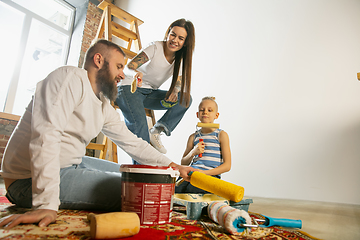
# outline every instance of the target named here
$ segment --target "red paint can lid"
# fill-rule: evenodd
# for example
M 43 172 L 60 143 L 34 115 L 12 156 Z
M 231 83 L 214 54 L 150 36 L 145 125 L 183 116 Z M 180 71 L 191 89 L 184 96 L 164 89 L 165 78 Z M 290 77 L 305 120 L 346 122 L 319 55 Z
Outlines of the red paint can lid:
M 143 165 L 123 164 L 120 167 L 120 172 L 137 173 L 156 174 L 160 174 L 169 175 L 172 177 L 176 177 L 180 176 L 180 175 L 179 171 L 167 166 L 161 166 Z

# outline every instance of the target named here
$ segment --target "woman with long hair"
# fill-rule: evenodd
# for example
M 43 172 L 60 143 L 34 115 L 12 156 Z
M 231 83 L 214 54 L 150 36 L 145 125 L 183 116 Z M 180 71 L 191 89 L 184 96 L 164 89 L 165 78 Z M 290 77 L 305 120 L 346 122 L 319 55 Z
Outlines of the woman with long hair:
M 184 19 L 178 19 L 171 24 L 167 30 L 163 41 L 156 41 L 140 51 L 127 65 L 125 69 L 125 78 L 119 87 L 119 93 L 116 102 L 124 115 L 126 124 L 130 131 L 145 140 L 151 143 L 156 149 L 165 154 L 166 150 L 159 137 L 163 131 L 168 137 L 178 124 L 191 104 L 192 100 L 190 93 L 191 83 L 191 77 L 192 59 L 195 43 L 195 31 L 192 22 Z M 153 110 L 166 110 L 166 112 L 149 131 L 146 117 L 145 108 Z M 159 87 L 172 76 L 172 82 L 168 91 L 160 90 Z M 131 86 L 135 78 L 137 82 L 136 86 Z M 137 85 L 136 91 L 134 90 Z

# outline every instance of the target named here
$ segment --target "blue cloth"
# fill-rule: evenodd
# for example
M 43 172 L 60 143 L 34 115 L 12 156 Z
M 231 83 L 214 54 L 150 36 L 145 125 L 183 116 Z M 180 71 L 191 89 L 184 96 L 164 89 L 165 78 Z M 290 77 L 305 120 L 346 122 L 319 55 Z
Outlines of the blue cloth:
M 60 204 L 59 208 L 64 209 L 100 210 L 103 211 L 121 211 L 121 174 L 119 171 L 121 165 L 111 162 L 95 158 L 85 156 L 80 164 L 65 168 L 60 170 Z M 19 179 L 12 183 L 8 188 L 6 196 L 10 201 L 19 207 L 30 208 L 32 207 L 32 185 L 31 178 L 26 179 Z
M 163 127 L 166 135 L 170 136 L 172 131 L 174 130 L 183 117 L 188 108 L 180 104 L 177 104 L 170 108 L 166 108 L 161 105 L 160 101 L 165 98 L 167 91 L 157 89 L 139 88 L 132 94 L 130 90 L 131 86 L 127 85 L 119 86 L 118 97 L 116 102 L 123 114 L 125 122 L 129 130 L 137 136 L 150 143 L 149 129 L 144 108 L 155 110 L 166 110 L 165 114 L 159 119 L 155 125 L 155 127 Z M 190 107 L 192 100 L 191 98 L 189 107 Z M 178 98 L 180 98 L 180 94 L 179 92 Z
M 190 182 L 185 181 L 180 184 L 180 185 L 175 187 L 175 193 L 186 193 L 203 194 L 207 194 L 210 193 L 202 189 L 196 187 L 191 184 L 190 183 Z

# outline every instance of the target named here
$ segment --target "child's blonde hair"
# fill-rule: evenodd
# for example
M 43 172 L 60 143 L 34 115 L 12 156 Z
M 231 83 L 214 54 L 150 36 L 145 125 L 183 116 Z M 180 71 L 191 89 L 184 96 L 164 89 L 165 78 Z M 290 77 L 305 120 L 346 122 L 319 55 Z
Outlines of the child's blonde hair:
M 206 100 L 210 100 L 214 102 L 216 106 L 216 110 L 218 110 L 218 105 L 216 101 L 215 102 L 215 97 L 211 96 L 206 96 L 205 98 L 204 96 L 199 104 L 199 106 L 200 106 L 202 102 Z

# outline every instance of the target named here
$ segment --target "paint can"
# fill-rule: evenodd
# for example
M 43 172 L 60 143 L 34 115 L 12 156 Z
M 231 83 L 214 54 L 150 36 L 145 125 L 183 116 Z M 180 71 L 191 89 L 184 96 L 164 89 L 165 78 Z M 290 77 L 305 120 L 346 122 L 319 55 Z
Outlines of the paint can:
M 173 199 L 175 188 L 175 183 L 176 179 L 179 175 L 179 171 L 169 167 L 164 167 L 145 165 L 137 165 L 123 164 L 120 168 L 122 183 L 121 204 L 123 212 L 133 212 L 137 213 L 140 219 L 140 224 L 162 224 L 171 222 L 171 218 L 173 205 Z

